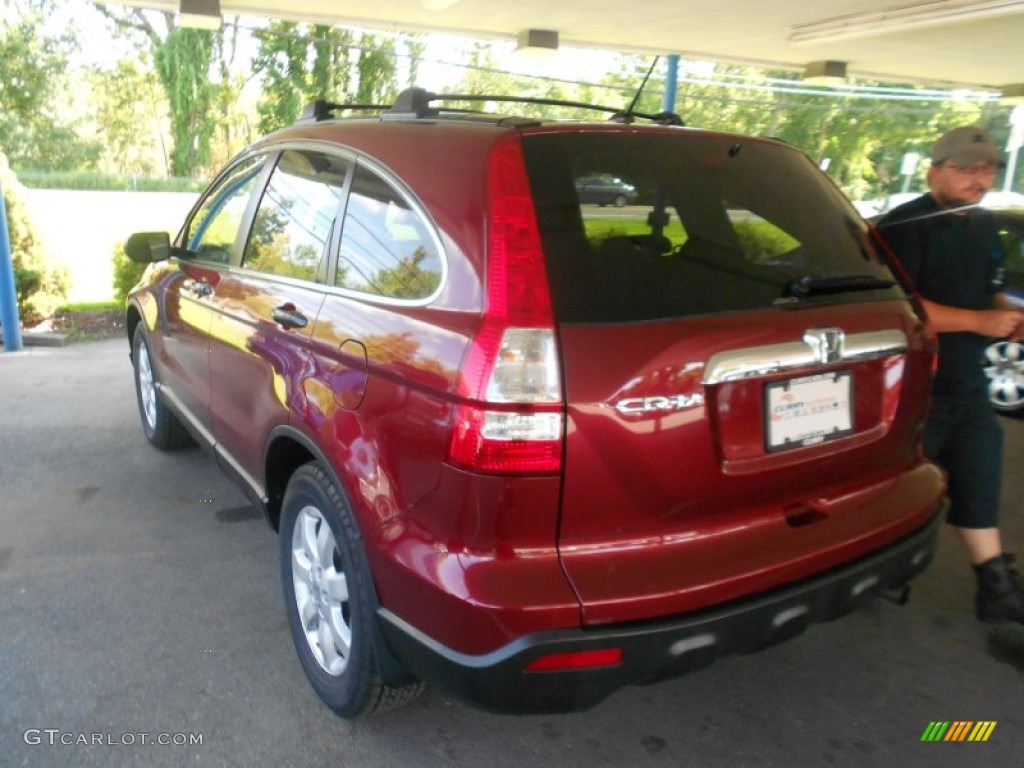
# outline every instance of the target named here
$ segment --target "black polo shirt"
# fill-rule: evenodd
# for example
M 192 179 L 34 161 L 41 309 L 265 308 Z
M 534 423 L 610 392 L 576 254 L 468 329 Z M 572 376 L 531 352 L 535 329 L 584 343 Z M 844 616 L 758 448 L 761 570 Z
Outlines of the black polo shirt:
M 894 209 L 879 222 L 879 230 L 903 265 L 919 294 L 930 301 L 948 306 L 974 310 L 992 309 L 994 305 L 994 295 L 1003 289 L 1004 253 L 995 220 L 987 211 L 975 207 L 956 213 L 940 207 L 930 195 L 926 194 Z M 945 332 L 939 334 L 939 362 L 932 390 L 938 393 L 953 395 L 973 394 L 985 389 L 987 380 L 982 368 L 983 353 L 990 340 L 986 337 L 972 332 Z

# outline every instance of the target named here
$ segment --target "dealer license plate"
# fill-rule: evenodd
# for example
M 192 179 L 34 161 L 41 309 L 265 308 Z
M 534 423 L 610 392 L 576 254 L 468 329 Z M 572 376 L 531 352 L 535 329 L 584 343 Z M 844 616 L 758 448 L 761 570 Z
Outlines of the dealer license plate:
M 852 374 L 848 370 L 775 382 L 765 386 L 766 451 L 773 452 L 813 445 L 851 434 L 853 430 L 852 409 Z

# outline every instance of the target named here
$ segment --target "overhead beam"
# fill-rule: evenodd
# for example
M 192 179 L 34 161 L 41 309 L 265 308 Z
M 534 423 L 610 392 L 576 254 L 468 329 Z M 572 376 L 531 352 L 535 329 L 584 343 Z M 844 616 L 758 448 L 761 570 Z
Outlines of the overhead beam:
M 891 8 L 881 11 L 856 13 L 793 26 L 788 38 L 790 42 L 800 44 L 818 43 L 901 32 L 914 28 L 943 25 L 1024 12 L 1024 0 L 935 0 L 906 6 Z

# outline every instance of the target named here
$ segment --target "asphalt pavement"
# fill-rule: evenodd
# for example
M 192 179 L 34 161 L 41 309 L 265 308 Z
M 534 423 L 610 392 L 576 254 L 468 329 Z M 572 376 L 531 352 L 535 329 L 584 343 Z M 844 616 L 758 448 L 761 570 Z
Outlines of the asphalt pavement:
M 337 718 L 319 702 L 302 675 L 288 632 L 279 585 L 275 535 L 202 451 L 161 454 L 147 445 L 138 423 L 126 342 L 118 340 L 0 354 L 0 766 L 337 766 L 366 768 L 670 766 L 699 768 L 877 766 L 1024 768 L 1024 628 L 983 626 L 972 617 L 973 580 L 956 539 L 944 529 L 934 565 L 916 581 L 907 607 L 883 601 L 760 653 L 726 659 L 691 675 L 646 687 L 625 689 L 590 711 L 560 716 L 501 716 L 480 712 L 434 690 L 406 709 L 351 724 Z M 1024 553 L 1024 420 L 1003 419 L 1007 439 L 1003 529 L 1007 547 Z M 985 742 L 921 741 L 932 722 L 995 722 Z

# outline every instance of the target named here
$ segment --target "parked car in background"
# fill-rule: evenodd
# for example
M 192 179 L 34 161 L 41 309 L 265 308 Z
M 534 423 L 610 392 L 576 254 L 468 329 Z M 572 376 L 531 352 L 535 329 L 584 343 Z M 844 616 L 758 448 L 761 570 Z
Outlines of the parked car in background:
M 1024 344 L 1018 341 L 1000 340 L 992 343 L 986 350 L 985 371 L 989 379 L 989 396 L 994 408 L 1001 413 L 1024 416 Z M 1007 293 L 1024 301 L 1024 207 L 1019 208 L 991 209 L 997 218 L 1006 253 L 1005 280 Z
M 625 182 L 621 179 L 607 174 L 586 175 L 574 181 L 579 202 L 620 207 L 633 203 L 637 200 L 638 194 L 634 186 Z
M 203 443 L 279 532 L 281 583 L 294 646 L 309 682 L 332 711 L 350 718 L 410 700 L 427 681 L 482 707 L 504 712 L 556 712 L 590 707 L 624 685 L 645 684 L 792 637 L 815 621 L 832 620 L 913 579 L 933 557 L 943 485 L 941 472 L 923 457 L 920 442 L 935 346 L 913 301 L 896 280 L 865 222 L 810 158 L 784 142 L 692 129 L 627 113 L 612 121 L 569 122 L 446 110 L 441 97 L 413 88 L 376 114 L 340 118 L 346 107 L 317 102 L 297 124 L 258 141 L 229 163 L 203 194 L 173 242 L 164 233 L 139 233 L 126 244 L 130 257 L 151 264 L 128 300 L 126 320 L 143 433 L 159 450 Z M 609 216 L 588 207 L 587 178 L 632 179 L 652 200 Z

